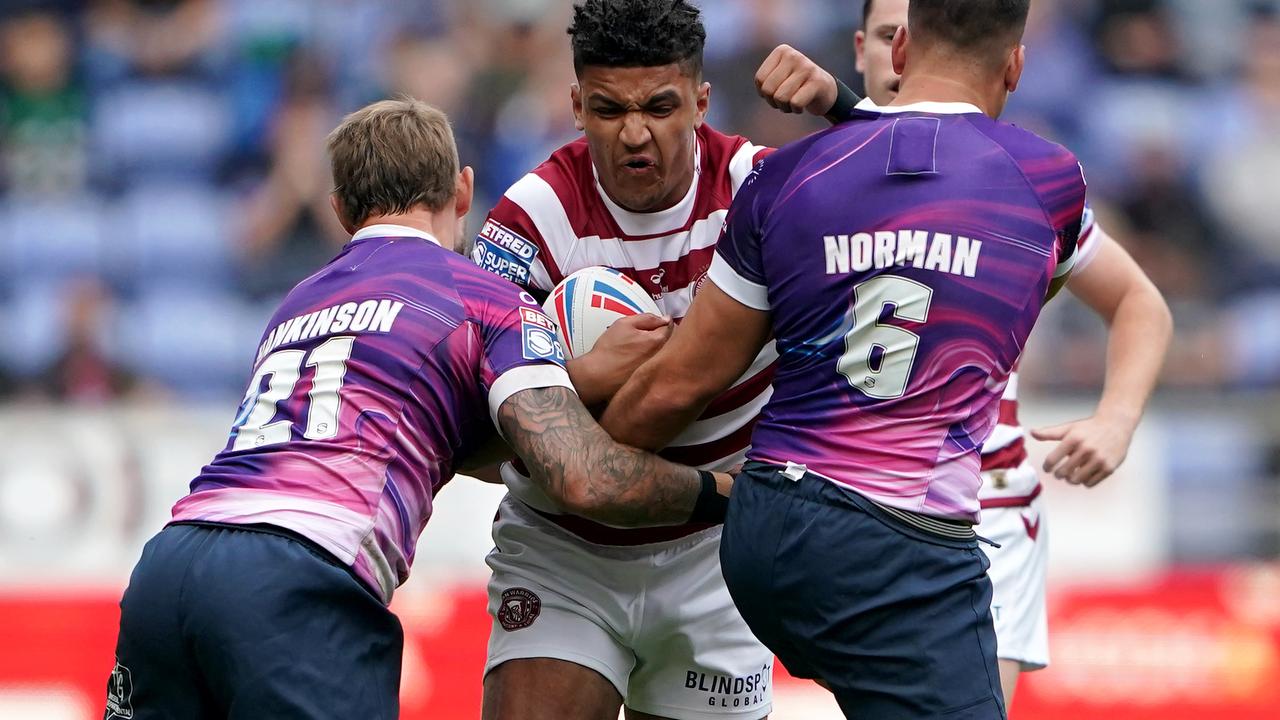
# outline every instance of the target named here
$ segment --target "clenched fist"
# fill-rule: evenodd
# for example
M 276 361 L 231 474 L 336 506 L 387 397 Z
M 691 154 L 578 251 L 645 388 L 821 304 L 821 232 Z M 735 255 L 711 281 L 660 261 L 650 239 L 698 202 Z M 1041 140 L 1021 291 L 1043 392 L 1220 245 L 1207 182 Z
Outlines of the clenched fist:
M 825 115 L 835 104 L 838 92 L 835 77 L 799 51 L 783 43 L 773 50 L 758 70 L 755 77 L 756 86 L 760 94 L 771 106 L 788 113 L 808 112 L 817 116 Z

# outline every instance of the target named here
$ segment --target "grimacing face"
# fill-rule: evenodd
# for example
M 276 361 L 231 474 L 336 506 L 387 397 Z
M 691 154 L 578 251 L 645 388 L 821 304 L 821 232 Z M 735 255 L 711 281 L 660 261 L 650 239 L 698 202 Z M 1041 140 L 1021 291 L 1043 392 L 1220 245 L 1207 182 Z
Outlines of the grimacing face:
M 573 108 L 578 129 L 584 131 L 601 184 L 611 199 L 623 208 L 635 212 L 654 212 L 672 207 L 684 197 L 692 183 L 694 174 L 695 131 L 705 121 L 711 86 L 690 75 L 680 63 L 654 67 L 620 67 L 585 66 L 572 90 Z
M 908 16 L 908 0 L 875 0 L 864 29 L 857 32 L 855 39 L 857 70 L 863 74 L 867 96 L 878 105 L 887 105 L 897 96 L 901 77 L 894 71 L 892 59 L 892 42 L 898 28 L 907 24 Z

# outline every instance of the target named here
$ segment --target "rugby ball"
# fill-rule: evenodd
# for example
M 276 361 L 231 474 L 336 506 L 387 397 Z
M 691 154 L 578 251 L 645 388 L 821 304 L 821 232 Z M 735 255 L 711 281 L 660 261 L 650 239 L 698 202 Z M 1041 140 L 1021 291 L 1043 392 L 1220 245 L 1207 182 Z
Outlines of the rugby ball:
M 545 312 L 557 322 L 560 341 L 568 358 L 575 358 L 587 353 L 610 326 L 620 318 L 648 313 L 657 315 L 661 314 L 651 296 L 635 281 L 621 272 L 611 268 L 597 266 L 581 269 L 571 274 L 555 287 L 544 305 Z

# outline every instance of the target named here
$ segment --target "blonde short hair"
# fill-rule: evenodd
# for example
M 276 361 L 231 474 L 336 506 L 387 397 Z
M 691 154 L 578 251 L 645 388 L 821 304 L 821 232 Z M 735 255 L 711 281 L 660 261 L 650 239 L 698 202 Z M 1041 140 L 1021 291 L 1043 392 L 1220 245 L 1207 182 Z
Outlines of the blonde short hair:
M 327 139 L 335 192 L 348 222 L 358 225 L 375 214 L 399 214 L 421 205 L 432 211 L 442 210 L 455 195 L 460 163 L 452 130 L 447 115 L 427 103 L 407 97 L 373 103 L 348 115 Z

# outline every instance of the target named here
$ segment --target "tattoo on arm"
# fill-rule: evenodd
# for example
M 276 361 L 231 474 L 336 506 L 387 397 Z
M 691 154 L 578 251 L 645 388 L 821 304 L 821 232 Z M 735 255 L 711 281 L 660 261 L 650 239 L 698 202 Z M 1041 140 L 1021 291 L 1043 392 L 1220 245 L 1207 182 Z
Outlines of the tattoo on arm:
M 510 446 L 523 459 L 535 482 L 551 497 L 573 513 L 613 526 L 634 527 L 680 524 L 689 520 L 700 490 L 700 477 L 695 470 L 663 460 L 655 455 L 615 442 L 600 428 L 571 389 L 560 387 L 524 390 L 509 397 L 499 409 L 498 422 Z

